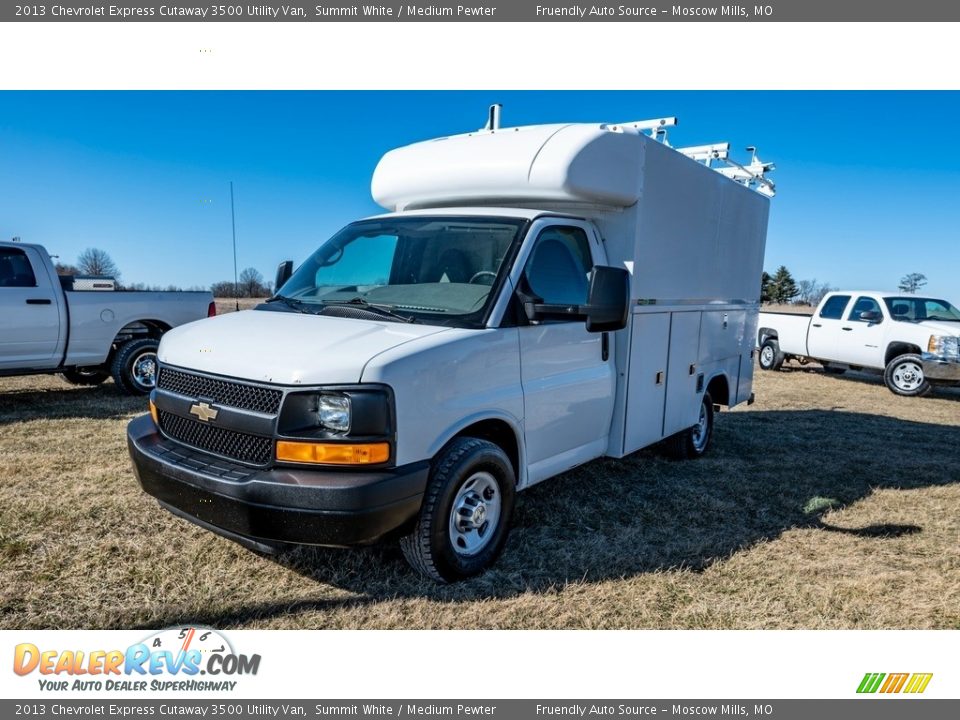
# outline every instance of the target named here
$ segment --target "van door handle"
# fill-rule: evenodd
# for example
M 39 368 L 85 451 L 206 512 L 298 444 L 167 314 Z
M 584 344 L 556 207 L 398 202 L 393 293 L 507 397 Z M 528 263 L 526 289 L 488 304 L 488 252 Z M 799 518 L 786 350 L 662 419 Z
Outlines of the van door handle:
M 601 345 L 601 349 L 602 361 L 606 362 L 609 358 L 609 333 L 607 332 L 602 333 Z
M 818 323 L 814 323 L 813 322 L 812 327 L 821 328 L 822 326 L 823 325 Z
M 52 304 L 52 300 L 45 298 L 30 298 L 26 300 L 26 304 L 31 305 L 48 305 Z
M 842 330 L 847 331 L 852 331 L 852 327 L 843 327 Z

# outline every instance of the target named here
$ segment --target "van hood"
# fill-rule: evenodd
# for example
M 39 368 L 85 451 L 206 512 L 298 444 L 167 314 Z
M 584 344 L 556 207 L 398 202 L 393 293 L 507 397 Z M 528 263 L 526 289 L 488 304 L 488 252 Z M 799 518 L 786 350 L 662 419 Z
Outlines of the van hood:
M 164 335 L 157 355 L 161 363 L 227 377 L 287 385 L 357 383 L 367 362 L 378 354 L 417 339 L 450 330 L 446 327 L 350 319 L 293 313 L 250 310 L 232 313 L 187 324 L 174 329 Z

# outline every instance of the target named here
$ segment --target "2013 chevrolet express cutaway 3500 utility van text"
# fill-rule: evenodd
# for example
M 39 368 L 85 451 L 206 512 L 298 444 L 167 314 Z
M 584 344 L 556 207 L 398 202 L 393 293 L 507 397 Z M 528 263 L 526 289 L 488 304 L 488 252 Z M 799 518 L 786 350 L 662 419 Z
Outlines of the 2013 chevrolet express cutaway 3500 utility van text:
M 506 540 L 516 492 L 602 455 L 617 458 L 664 439 L 679 457 L 699 457 L 711 443 L 715 408 L 751 399 L 752 364 L 771 182 L 762 175 L 769 163 L 713 165 L 728 158 L 726 144 L 677 150 L 657 140 L 658 130 L 675 119 L 612 125 L 571 124 L 500 128 L 494 108 L 486 130 L 404 146 L 383 156 L 372 179 L 372 195 L 390 213 L 351 223 L 322 246 L 290 276 L 290 263 L 281 264 L 277 294 L 257 309 L 198 322 L 166 334 L 159 349 L 159 379 L 148 414 L 129 424 L 128 442 L 140 484 L 171 512 L 263 552 L 290 544 L 357 545 L 397 536 L 410 565 L 438 581 L 451 581 L 478 573 L 496 558 Z

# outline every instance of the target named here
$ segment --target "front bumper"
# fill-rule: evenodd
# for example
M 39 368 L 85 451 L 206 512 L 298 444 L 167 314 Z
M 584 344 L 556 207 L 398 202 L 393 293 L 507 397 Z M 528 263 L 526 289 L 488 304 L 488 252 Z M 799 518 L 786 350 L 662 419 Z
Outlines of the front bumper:
M 373 472 L 342 470 L 276 468 L 268 471 L 251 468 L 194 451 L 163 437 L 148 414 L 130 421 L 127 432 L 128 447 L 140 486 L 170 511 L 215 532 L 248 545 L 267 548 L 283 543 L 346 546 L 370 544 L 411 522 L 419 511 L 430 468 L 426 461 L 393 469 Z
M 960 382 L 960 361 L 924 352 L 921 356 L 923 371 L 926 379 L 935 381 Z

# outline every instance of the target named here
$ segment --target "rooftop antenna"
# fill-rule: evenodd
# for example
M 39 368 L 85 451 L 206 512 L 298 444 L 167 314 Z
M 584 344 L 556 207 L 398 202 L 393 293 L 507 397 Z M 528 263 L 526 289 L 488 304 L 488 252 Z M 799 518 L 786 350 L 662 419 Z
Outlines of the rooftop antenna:
M 234 201 L 233 182 L 230 180 L 231 214 L 233 249 L 234 279 L 235 301 L 235 309 L 239 312 L 239 290 L 237 266 L 237 252 L 236 239 L 235 220 Z
M 490 131 L 495 131 L 500 129 L 502 104 L 496 103 L 489 106 L 488 113 L 488 120 L 483 130 Z

